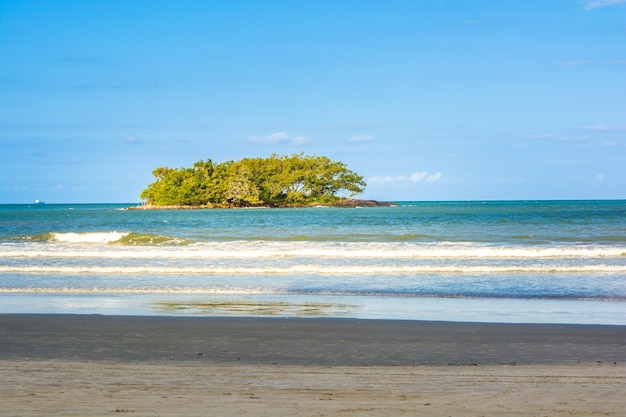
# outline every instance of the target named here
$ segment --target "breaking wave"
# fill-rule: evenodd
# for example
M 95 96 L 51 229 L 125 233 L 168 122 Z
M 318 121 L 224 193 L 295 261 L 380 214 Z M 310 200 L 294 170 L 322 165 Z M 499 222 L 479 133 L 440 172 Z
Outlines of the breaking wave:
M 7 240 L 10 242 L 31 242 L 42 243 L 49 242 L 59 244 L 64 244 L 73 245 L 74 248 L 83 245 L 100 245 L 115 244 L 129 246 L 156 246 L 183 245 L 193 243 L 193 240 L 163 235 L 144 233 L 124 232 L 110 231 L 108 232 L 85 232 L 81 233 L 73 232 L 51 232 L 49 233 L 12 237 Z M 36 256 L 45 256 L 45 254 L 41 253 Z
M 119 242 L 131 233 L 115 232 L 101 232 L 79 233 L 75 233 L 71 232 L 67 233 L 56 233 L 54 232 L 49 234 L 51 240 L 57 242 L 78 244 L 82 243 L 97 244 Z
M 442 243 L 432 244 L 397 242 L 291 242 L 259 241 L 203 242 L 168 236 L 138 233 L 107 232 L 105 233 L 49 233 L 45 239 L 30 238 L 38 243 L 42 240 L 53 244 L 0 244 L 0 257 L 11 258 L 21 257 L 30 258 L 102 258 L 151 259 L 268 258 L 295 258 L 404 259 L 492 259 L 585 258 L 626 258 L 626 248 L 622 246 L 598 246 L 570 245 L 540 246 L 494 246 L 466 243 Z
M 253 275 L 264 274 L 281 275 L 306 274 L 329 275 L 420 274 L 467 274 L 488 273 L 493 274 L 516 273 L 626 273 L 626 265 L 505 265 L 411 265 L 407 266 L 395 265 L 333 265 L 305 264 L 307 265 L 250 267 L 223 266 L 130 266 L 48 265 L 0 266 L 0 273 L 67 274 L 145 274 L 180 275 L 191 274 L 214 275 Z

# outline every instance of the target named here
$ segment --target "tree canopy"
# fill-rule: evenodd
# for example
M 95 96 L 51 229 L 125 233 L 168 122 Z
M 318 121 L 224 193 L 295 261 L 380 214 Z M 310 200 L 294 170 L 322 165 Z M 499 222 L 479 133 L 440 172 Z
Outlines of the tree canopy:
M 173 169 L 165 167 L 160 167 L 151 172 L 157 179 L 141 192 L 141 198 L 150 205 L 218 206 L 237 207 L 296 205 L 301 204 L 332 203 L 356 195 L 364 191 L 365 184 L 363 177 L 348 169 L 344 163 L 332 161 L 324 156 L 306 156 L 302 154 L 287 156 L 274 155 L 267 158 L 246 158 L 239 161 L 228 161 L 215 165 L 210 159 L 198 161 L 190 168 Z

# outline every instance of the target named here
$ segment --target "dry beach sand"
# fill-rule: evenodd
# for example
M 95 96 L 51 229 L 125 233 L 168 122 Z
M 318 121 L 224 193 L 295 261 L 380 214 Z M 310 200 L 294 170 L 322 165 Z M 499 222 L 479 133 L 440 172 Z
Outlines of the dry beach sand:
M 127 414 L 135 416 L 399 416 L 564 416 L 622 416 L 626 405 L 626 326 L 497 324 L 337 319 L 132 317 L 63 315 L 0 315 L 0 414 L 4 416 L 99 416 Z

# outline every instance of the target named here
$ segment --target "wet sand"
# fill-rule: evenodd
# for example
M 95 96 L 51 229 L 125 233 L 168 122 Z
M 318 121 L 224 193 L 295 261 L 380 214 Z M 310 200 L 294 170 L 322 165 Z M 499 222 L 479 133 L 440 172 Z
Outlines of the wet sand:
M 336 319 L 138 317 L 62 315 L 7 315 L 0 315 L 0 364 L 2 368 L 0 403 L 2 415 L 36 416 L 105 415 L 124 413 L 149 416 L 240 415 L 372 416 L 405 415 L 504 416 L 621 415 L 626 404 L 623 393 L 626 381 L 626 326 L 499 324 Z

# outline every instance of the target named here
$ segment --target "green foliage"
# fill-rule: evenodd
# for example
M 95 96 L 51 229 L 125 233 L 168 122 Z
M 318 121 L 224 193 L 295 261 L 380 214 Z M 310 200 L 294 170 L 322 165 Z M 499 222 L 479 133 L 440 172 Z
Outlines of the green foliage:
M 351 197 L 364 191 L 365 184 L 363 177 L 349 170 L 343 163 L 332 161 L 326 157 L 298 155 L 282 156 L 274 154 L 267 158 L 246 158 L 239 161 L 229 161 L 216 165 L 210 160 L 196 162 L 192 168 L 171 169 L 166 167 L 159 167 L 152 172 L 156 180 L 141 192 L 141 198 L 154 205 L 190 205 L 247 206 L 328 203 L 340 200 L 346 194 Z

